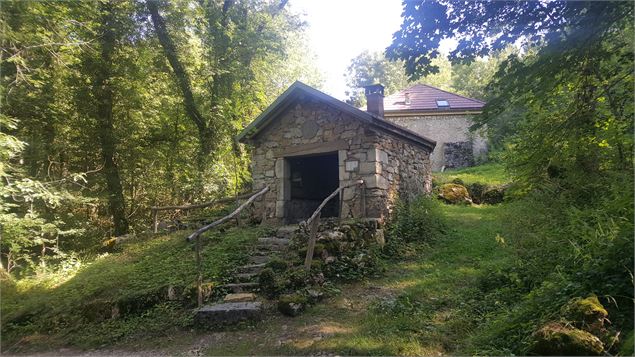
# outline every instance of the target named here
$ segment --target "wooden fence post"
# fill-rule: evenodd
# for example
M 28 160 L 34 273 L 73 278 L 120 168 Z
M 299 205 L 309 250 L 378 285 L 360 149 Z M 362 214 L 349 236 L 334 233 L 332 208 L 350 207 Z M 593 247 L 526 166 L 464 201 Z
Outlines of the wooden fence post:
M 341 224 L 343 216 L 343 190 L 340 190 L 339 193 L 339 221 L 338 219 L 339 224 Z
M 312 261 L 317 237 L 317 232 L 319 224 L 321 212 L 317 214 L 314 220 L 311 221 L 309 230 L 310 230 L 309 234 L 309 238 L 306 256 L 305 259 L 305 270 L 310 271 Z
M 158 233 L 158 210 L 154 209 L 152 209 L 153 225 L 153 233 Z
M 266 199 L 267 193 L 264 193 L 262 197 L 262 216 L 261 225 L 265 225 L 266 224 L 267 216 L 267 208 Z

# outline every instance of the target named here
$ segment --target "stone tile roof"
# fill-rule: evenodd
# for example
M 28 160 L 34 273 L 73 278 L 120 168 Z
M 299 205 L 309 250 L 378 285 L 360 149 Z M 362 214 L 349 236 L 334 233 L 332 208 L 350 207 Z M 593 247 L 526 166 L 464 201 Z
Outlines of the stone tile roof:
M 445 91 L 438 88 L 423 84 L 418 84 L 391 95 L 384 97 L 384 108 L 385 112 L 396 111 L 436 111 L 459 110 L 480 110 L 485 104 L 485 102 Z M 448 102 L 449 107 L 439 107 L 436 100 L 444 100 Z M 410 101 L 409 105 L 406 103 L 406 94 L 408 94 Z

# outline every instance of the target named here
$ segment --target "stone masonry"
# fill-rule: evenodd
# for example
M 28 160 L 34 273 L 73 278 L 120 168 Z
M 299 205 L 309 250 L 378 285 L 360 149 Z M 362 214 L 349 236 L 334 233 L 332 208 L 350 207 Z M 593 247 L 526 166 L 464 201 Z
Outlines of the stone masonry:
M 340 186 L 349 184 L 362 178 L 366 184 L 366 215 L 370 218 L 383 218 L 390 212 L 398 197 L 406 198 L 431 191 L 430 152 L 421 146 L 372 126 L 357 118 L 310 96 L 304 96 L 297 100 L 248 141 L 252 149 L 252 165 L 253 189 L 258 190 L 268 184 L 272 190 L 256 205 L 256 215 L 266 214 L 267 219 L 283 220 L 285 216 L 285 206 L 289 200 L 289 166 L 285 157 L 336 152 L 338 156 Z M 362 190 L 357 187 L 344 189 L 341 216 L 359 218 L 363 214 L 360 197 Z
M 470 166 L 483 160 L 486 158 L 488 149 L 486 135 L 482 130 L 475 132 L 470 132 L 469 129 L 473 122 L 470 114 L 452 113 L 453 114 L 405 115 L 386 113 L 386 119 L 411 130 L 419 134 L 437 141 L 437 144 L 431 156 L 432 166 L 432 171 L 440 171 L 443 166 L 450 167 L 445 164 L 446 150 L 451 158 L 455 156 L 448 152 L 456 148 L 454 143 L 463 143 L 468 142 L 471 146 L 472 160 L 470 164 L 466 161 L 462 162 L 462 166 Z M 461 167 L 455 165 L 452 167 Z

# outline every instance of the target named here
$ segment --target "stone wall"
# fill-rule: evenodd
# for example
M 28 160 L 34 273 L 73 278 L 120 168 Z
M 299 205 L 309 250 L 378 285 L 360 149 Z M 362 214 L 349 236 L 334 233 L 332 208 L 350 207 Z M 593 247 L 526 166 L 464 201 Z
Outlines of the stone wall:
M 252 152 L 252 174 L 254 191 L 269 184 L 271 190 L 265 197 L 264 202 L 256 203 L 256 215 L 262 215 L 265 208 L 267 219 L 274 219 L 280 221 L 285 217 L 285 207 L 290 197 L 288 179 L 290 174 L 288 162 L 284 157 L 321 153 L 338 152 L 338 160 L 340 185 L 346 185 L 360 179 L 366 181 L 366 216 L 376 218 L 386 217 L 399 194 L 413 195 L 429 191 L 431 181 L 429 155 L 424 149 L 378 130 L 360 120 L 320 102 L 307 98 L 296 102 L 294 106 L 285 110 L 278 117 L 251 140 Z M 361 202 L 361 188 L 353 187 L 343 191 L 342 217 L 361 217 L 363 214 Z
M 483 130 L 475 132 L 470 132 L 469 127 L 473 124 L 472 119 L 472 115 L 466 114 L 421 115 L 415 116 L 391 116 L 386 112 L 386 119 L 411 130 L 421 135 L 436 141 L 437 144 L 431 156 L 432 166 L 432 171 L 440 171 L 445 164 L 444 157 L 444 148 L 446 143 L 470 142 L 472 146 L 472 150 L 474 162 L 478 163 L 486 158 L 488 148 L 486 136 Z

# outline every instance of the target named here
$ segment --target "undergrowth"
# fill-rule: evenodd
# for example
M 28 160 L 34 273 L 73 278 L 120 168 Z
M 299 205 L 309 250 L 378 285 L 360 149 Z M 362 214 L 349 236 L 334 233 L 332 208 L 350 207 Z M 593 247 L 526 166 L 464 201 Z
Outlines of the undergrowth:
M 164 334 L 176 327 L 190 325 L 191 319 L 188 307 L 195 301 L 195 289 L 196 271 L 193 245 L 185 241 L 186 231 L 160 236 L 145 236 L 133 239 L 116 247 L 114 252 L 104 253 L 91 262 L 76 262 L 73 269 L 15 281 L 8 279 L 2 279 L 2 350 L 17 351 L 41 346 L 70 345 L 89 348 L 133 338 L 140 333 L 147 337 L 155 334 Z M 228 271 L 246 259 L 247 251 L 263 233 L 263 227 L 243 227 L 215 231 L 203 236 L 203 274 L 205 281 L 215 284 L 221 284 Z M 179 293 L 173 300 L 167 298 L 167 292 L 171 287 Z

